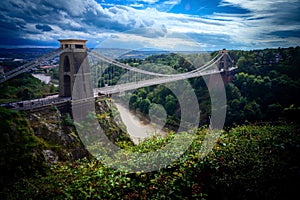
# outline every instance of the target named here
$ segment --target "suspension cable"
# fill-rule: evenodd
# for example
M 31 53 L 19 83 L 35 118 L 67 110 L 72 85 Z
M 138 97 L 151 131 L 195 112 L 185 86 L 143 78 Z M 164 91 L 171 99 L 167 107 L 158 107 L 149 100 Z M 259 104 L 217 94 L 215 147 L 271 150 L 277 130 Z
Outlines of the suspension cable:
M 96 57 L 111 64 L 115 65 L 124 69 L 125 69 L 136 72 L 154 76 L 168 77 L 172 77 L 181 76 L 185 74 L 195 73 L 196 72 L 204 70 L 210 67 L 222 58 L 223 56 L 223 54 L 219 54 L 216 56 L 214 58 L 204 65 L 196 69 L 189 72 L 177 74 L 163 74 L 159 73 L 151 72 L 144 70 L 132 67 L 111 59 L 98 53 L 94 51 L 88 50 L 88 51 Z M 217 58 L 218 58 L 216 61 L 214 60 Z M 212 62 L 213 64 L 211 64 Z

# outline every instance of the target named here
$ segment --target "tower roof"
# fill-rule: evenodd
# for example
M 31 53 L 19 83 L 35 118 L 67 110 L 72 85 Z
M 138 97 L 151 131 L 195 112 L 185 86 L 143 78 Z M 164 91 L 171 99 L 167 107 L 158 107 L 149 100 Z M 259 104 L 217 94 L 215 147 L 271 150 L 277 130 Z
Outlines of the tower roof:
M 74 43 L 79 44 L 84 44 L 88 41 L 87 40 L 77 39 L 59 39 L 61 40 L 57 40 L 62 44 L 76 44 Z

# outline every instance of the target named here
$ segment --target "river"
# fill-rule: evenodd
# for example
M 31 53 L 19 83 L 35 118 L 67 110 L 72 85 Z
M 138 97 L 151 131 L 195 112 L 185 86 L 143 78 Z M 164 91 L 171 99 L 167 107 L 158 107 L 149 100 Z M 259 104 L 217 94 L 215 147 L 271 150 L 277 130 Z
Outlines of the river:
M 142 141 L 146 138 L 154 135 L 161 136 L 165 135 L 166 133 L 160 129 L 162 128 L 160 127 L 156 126 L 150 123 L 149 124 L 145 124 L 136 116 L 132 113 L 125 107 L 122 105 L 118 103 L 114 102 L 120 114 L 121 118 L 123 122 L 126 126 L 127 127 L 127 131 L 129 134 L 132 140 L 135 144 L 137 144 Z
M 31 74 L 36 78 L 37 78 L 43 82 L 47 84 L 49 84 L 50 83 L 55 86 L 58 87 L 58 85 L 56 84 L 51 83 L 51 79 L 51 78 L 52 77 L 44 74 Z
M 32 74 L 34 77 L 39 79 L 43 82 L 47 84 L 51 81 L 51 76 L 48 76 L 44 74 Z
M 137 144 L 141 141 L 142 141 L 146 138 L 154 135 L 161 136 L 166 134 L 166 132 L 162 131 L 160 126 L 154 126 L 156 125 L 150 123 L 148 124 L 143 123 L 139 118 L 129 111 L 129 110 L 119 103 L 114 102 L 120 114 L 121 118 L 123 122 L 126 126 L 127 127 L 127 131 L 129 134 L 132 140 L 135 144 Z M 51 76 L 48 76 L 44 74 L 31 74 L 35 77 L 47 84 L 51 82 Z

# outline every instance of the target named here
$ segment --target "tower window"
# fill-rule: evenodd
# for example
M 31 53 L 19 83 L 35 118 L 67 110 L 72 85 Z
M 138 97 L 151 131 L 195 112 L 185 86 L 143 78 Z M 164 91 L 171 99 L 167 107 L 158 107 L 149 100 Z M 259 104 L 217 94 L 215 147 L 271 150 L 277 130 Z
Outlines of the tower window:
M 75 48 L 79 49 L 83 49 L 83 45 L 75 44 Z

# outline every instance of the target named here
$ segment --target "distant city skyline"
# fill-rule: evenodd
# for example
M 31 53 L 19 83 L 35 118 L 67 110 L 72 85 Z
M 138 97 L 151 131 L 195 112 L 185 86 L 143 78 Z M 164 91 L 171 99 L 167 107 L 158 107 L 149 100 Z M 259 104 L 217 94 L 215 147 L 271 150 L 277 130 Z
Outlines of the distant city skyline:
M 173 51 L 211 51 L 225 48 L 243 50 L 285 47 L 298 46 L 300 42 L 300 0 L 294 0 L 173 0 L 74 0 L 70 1 L 62 0 L 2 0 L 0 4 L 0 47 L 4 48 L 23 47 L 59 47 L 58 39 L 72 38 L 77 39 L 88 39 L 87 45 L 91 48 L 99 47 L 108 48 L 145 49 L 155 49 Z

